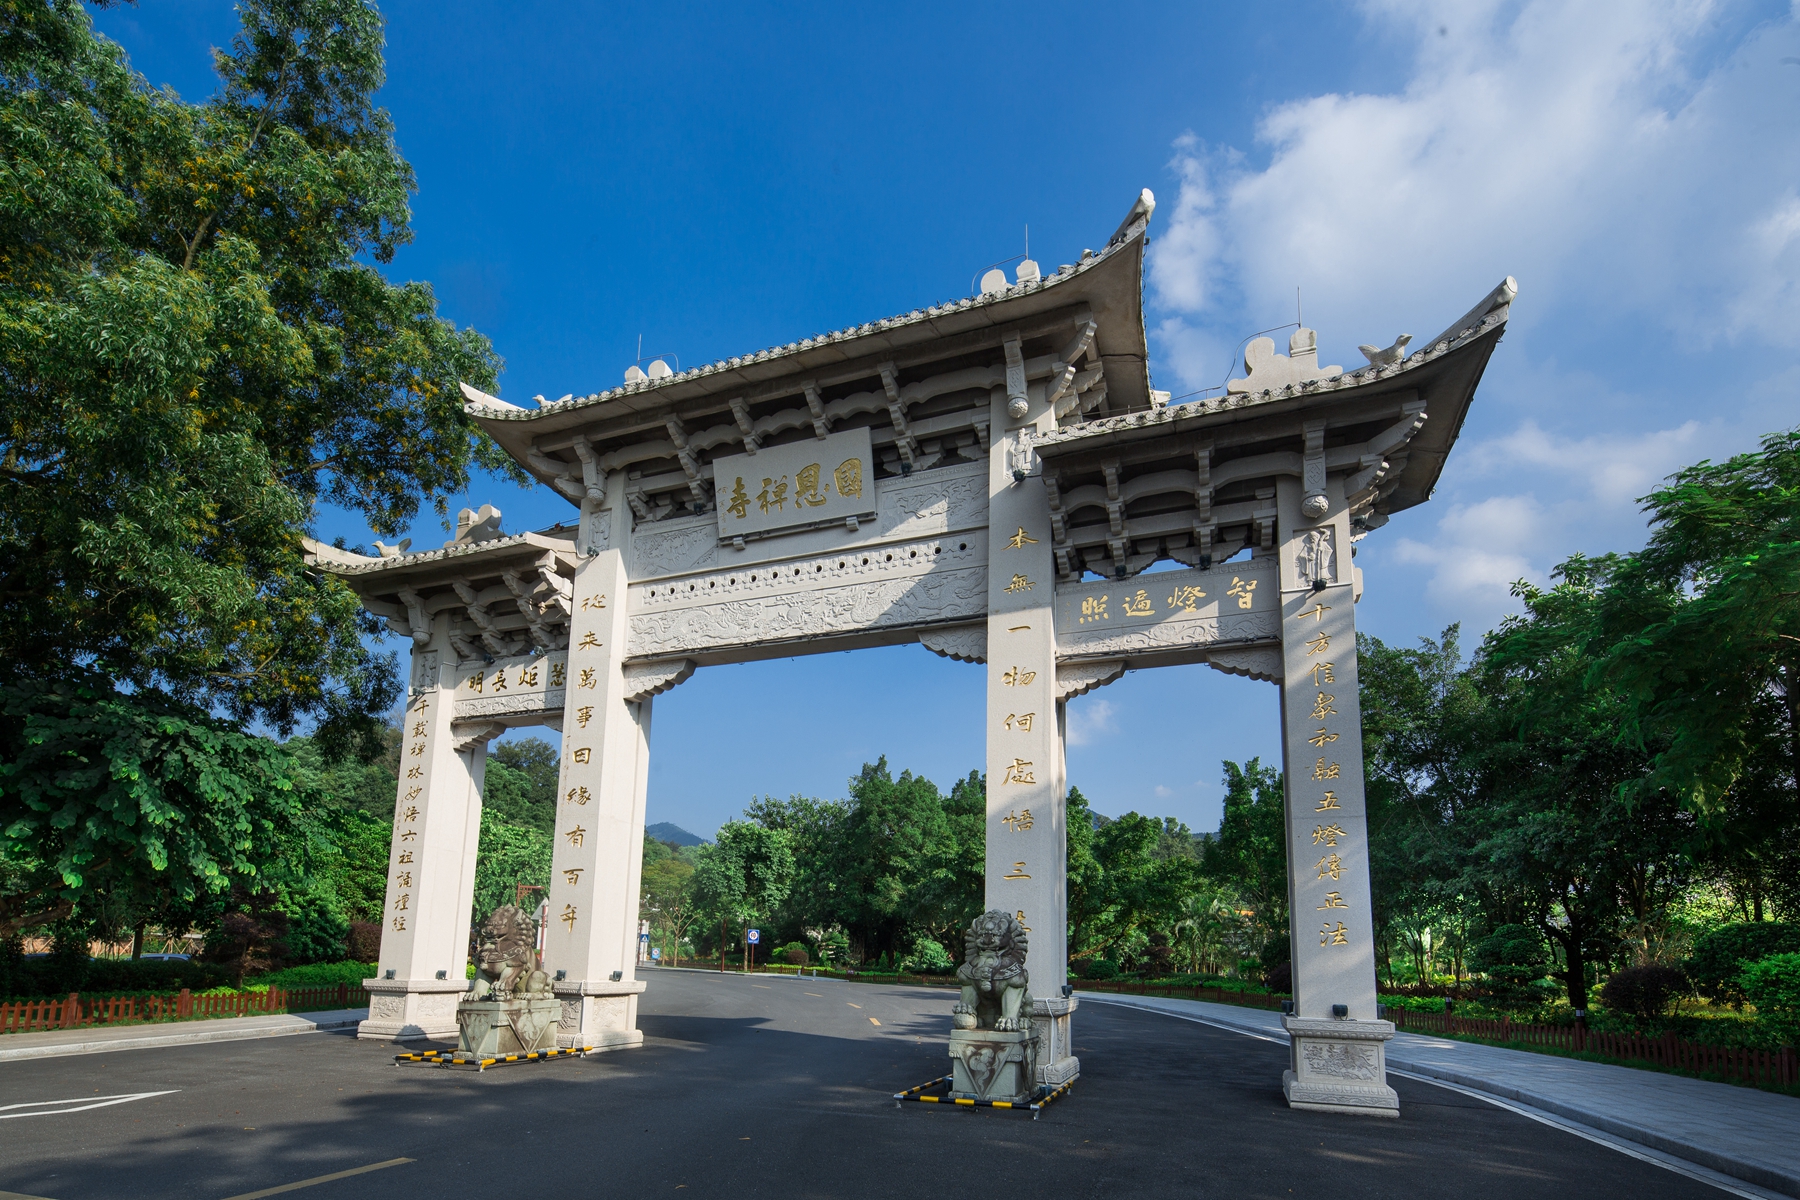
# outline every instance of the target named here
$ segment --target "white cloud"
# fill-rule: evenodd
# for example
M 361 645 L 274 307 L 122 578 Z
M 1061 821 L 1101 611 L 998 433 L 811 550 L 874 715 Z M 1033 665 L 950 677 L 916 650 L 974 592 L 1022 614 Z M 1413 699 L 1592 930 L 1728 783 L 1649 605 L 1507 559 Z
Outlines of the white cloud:
M 1427 591 L 1433 601 L 1449 607 L 1489 606 L 1506 597 L 1514 581 L 1523 578 L 1542 580 L 1543 572 L 1533 566 L 1529 553 L 1542 539 L 1542 507 L 1531 495 L 1502 495 L 1474 503 L 1451 505 L 1438 522 L 1437 535 L 1430 544 L 1403 538 L 1396 541 L 1392 552 L 1396 562 L 1431 565 L 1433 572 Z
M 1164 798 L 1174 795 L 1173 790 L 1166 786 L 1158 784 L 1153 789 L 1153 794 L 1160 798 Z
M 1223 362 L 1195 363 L 1189 330 L 1223 325 L 1221 343 L 1292 313 L 1294 286 L 1305 288 L 1307 321 L 1321 330 L 1321 360 L 1353 362 L 1357 341 L 1385 344 L 1399 331 L 1429 337 L 1508 273 L 1522 281 L 1515 328 L 1571 303 L 1650 322 L 1689 347 L 1748 337 L 1788 346 L 1800 336 L 1800 127 L 1788 118 L 1800 93 L 1800 73 L 1779 60 L 1800 51 L 1794 14 L 1747 28 L 1734 6 L 1686 0 L 1621 5 L 1593 0 L 1543 0 L 1475 6 L 1464 0 L 1372 0 L 1363 7 L 1371 24 L 1413 46 L 1412 75 L 1393 94 L 1330 94 L 1299 98 L 1271 109 L 1256 128 L 1263 166 L 1184 137 L 1175 144 L 1177 194 L 1151 253 L 1153 297 L 1167 317 L 1155 326 L 1181 377 L 1194 387 L 1215 383 Z
M 1587 489 L 1593 501 L 1610 507 L 1629 506 L 1635 511 L 1636 501 L 1654 488 L 1669 474 L 1695 456 L 1701 425 L 1692 419 L 1675 428 L 1638 434 L 1573 437 L 1548 433 L 1536 421 L 1528 420 L 1511 434 L 1463 448 L 1466 469 L 1478 474 L 1510 474 L 1532 468 L 1557 472 L 1572 483 Z
M 1073 746 L 1087 746 L 1116 731 L 1114 721 L 1116 713 L 1113 703 L 1103 698 L 1081 698 L 1067 706 L 1067 742 Z

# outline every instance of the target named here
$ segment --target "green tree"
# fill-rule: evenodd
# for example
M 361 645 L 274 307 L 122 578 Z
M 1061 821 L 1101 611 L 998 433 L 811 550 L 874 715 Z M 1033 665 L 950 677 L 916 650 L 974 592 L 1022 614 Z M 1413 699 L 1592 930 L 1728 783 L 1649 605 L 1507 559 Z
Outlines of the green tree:
M 843 872 L 848 893 L 844 905 L 845 923 L 868 957 L 902 955 L 911 949 L 910 933 L 936 925 L 928 904 L 955 863 L 955 843 L 940 793 L 930 781 L 906 771 L 894 779 L 884 755 L 876 764 L 867 764 L 851 782 L 851 806 L 844 823 Z
M 1219 832 L 1203 848 L 1200 869 L 1207 878 L 1231 884 L 1252 910 L 1254 923 L 1260 935 L 1262 960 L 1266 968 L 1289 960 L 1286 826 L 1282 772 L 1253 758 L 1242 765 L 1228 761 L 1222 764 L 1225 795 Z
M 696 906 L 695 867 L 680 856 L 669 854 L 646 866 L 642 875 L 640 905 L 650 923 L 658 943 L 667 949 L 669 966 L 679 965 L 680 947 L 700 916 Z
M 796 866 L 787 833 L 744 821 L 732 821 L 721 827 L 713 844 L 698 848 L 693 882 L 700 905 L 720 923 L 720 963 L 722 969 L 728 923 L 736 923 L 742 929 L 777 910 L 787 898 Z M 750 951 L 747 941 L 744 945 L 745 965 L 749 965 Z
M 499 906 L 519 903 L 518 886 L 525 885 L 545 889 L 536 895 L 539 899 L 528 898 L 522 907 L 534 913 L 540 898 L 548 896 L 554 847 L 552 833 L 540 829 L 508 824 L 484 811 L 482 816 L 471 919 L 478 923 Z
M 499 743 L 490 754 L 486 765 L 483 792 L 484 812 L 491 812 L 504 823 L 528 827 L 552 833 L 555 826 L 559 764 L 556 749 L 543 739 L 533 737 Z
M 133 74 L 119 47 L 97 36 L 76 0 L 15 0 L 0 16 L 0 334 L 0 660 L 9 679 L 49 678 L 80 661 L 122 682 L 133 697 L 161 688 L 241 721 L 260 720 L 283 733 L 308 718 L 334 751 L 356 737 L 370 753 L 397 688 L 392 662 L 364 644 L 375 625 L 340 581 L 306 567 L 302 538 L 318 500 L 353 511 L 387 534 L 411 518 L 423 494 L 438 506 L 468 482 L 471 463 L 502 464 L 462 411 L 457 381 L 491 385 L 498 362 L 483 338 L 438 319 L 429 286 L 390 283 L 377 271 L 409 237 L 411 171 L 396 149 L 390 117 L 372 101 L 383 80 L 381 18 L 362 0 L 244 0 L 241 33 L 215 59 L 222 87 L 206 104 L 189 104 Z
M 275 743 L 239 732 L 228 723 L 158 693 L 125 697 L 90 676 L 76 681 L 15 687 L 0 696 L 0 940 L 26 928 L 66 919 L 81 906 L 109 897 L 136 911 L 153 913 L 216 902 L 237 883 L 252 882 L 262 889 L 300 874 L 291 852 L 304 841 L 300 827 L 302 803 L 291 758 Z

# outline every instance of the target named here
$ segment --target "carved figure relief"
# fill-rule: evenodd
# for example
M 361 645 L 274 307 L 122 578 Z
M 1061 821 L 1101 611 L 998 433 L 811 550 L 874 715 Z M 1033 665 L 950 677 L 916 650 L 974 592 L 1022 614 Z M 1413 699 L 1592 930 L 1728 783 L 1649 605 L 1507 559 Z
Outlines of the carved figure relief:
M 1307 530 L 1301 534 L 1296 547 L 1296 569 L 1300 582 L 1304 585 L 1309 585 L 1316 581 L 1335 582 L 1335 528 L 1327 526 Z
M 542 999 L 552 996 L 548 977 L 542 969 L 536 949 L 536 925 L 534 919 L 516 906 L 506 905 L 494 910 L 480 926 L 477 959 L 477 974 L 467 995 L 470 1000 L 527 998 Z
M 1375 1059 L 1375 1051 L 1370 1047 L 1344 1043 L 1308 1041 L 1303 1044 L 1303 1057 L 1309 1074 L 1350 1080 L 1375 1081 L 1378 1075 Z
M 717 532 L 712 518 L 698 518 L 693 525 L 659 530 L 634 536 L 631 574 L 634 579 L 649 579 L 712 567 L 716 564 L 718 544 Z

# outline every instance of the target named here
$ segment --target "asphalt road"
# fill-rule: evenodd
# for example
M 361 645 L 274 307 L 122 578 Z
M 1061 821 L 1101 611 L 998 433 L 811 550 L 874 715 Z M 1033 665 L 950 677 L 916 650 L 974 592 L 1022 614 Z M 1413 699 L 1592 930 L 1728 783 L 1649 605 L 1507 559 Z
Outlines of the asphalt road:
M 1074 1019 L 1083 1076 L 1072 1093 L 1041 1114 L 892 1103 L 891 1093 L 945 1073 L 949 991 L 653 970 L 642 1007 L 643 1048 L 593 1058 L 465 1072 L 393 1065 L 394 1046 L 331 1033 L 0 1064 L 0 1192 L 63 1200 L 226 1200 L 400 1157 L 414 1161 L 286 1192 L 302 1200 L 381 1194 L 385 1200 L 443 1200 L 444 1195 L 597 1197 L 646 1195 L 929 1198 L 937 1194 L 1274 1198 L 1631 1196 L 1635 1199 L 1724 1196 L 1714 1188 L 1454 1092 L 1398 1078 L 1399 1121 L 1289 1111 L 1280 1096 L 1283 1047 L 1223 1030 L 1129 1009 L 1090 1003 Z M 108 1097 L 167 1093 L 74 1111 Z

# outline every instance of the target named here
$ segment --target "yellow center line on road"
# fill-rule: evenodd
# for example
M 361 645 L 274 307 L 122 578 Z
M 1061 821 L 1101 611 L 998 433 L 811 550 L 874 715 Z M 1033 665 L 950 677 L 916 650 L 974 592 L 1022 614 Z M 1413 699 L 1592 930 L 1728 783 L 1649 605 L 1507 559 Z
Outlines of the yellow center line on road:
M 822 994 L 806 992 L 803 992 L 803 994 L 820 998 L 823 998 Z
M 47 1198 L 12 1192 L 0 1191 L 0 1200 L 47 1200 Z
M 868 1019 L 872 1025 L 879 1026 L 882 1024 L 877 1018 L 870 1016 Z
M 772 990 L 772 987 L 769 985 L 754 985 L 753 983 L 752 987 L 756 988 L 760 988 L 764 990 Z
M 852 1002 L 847 1002 L 849 1006 L 854 1008 L 861 1009 L 861 1006 Z
M 287 1184 L 225 1198 L 225 1200 L 255 1200 L 321 1184 L 416 1161 L 410 1158 L 401 1157 L 360 1167 L 337 1172 Z

